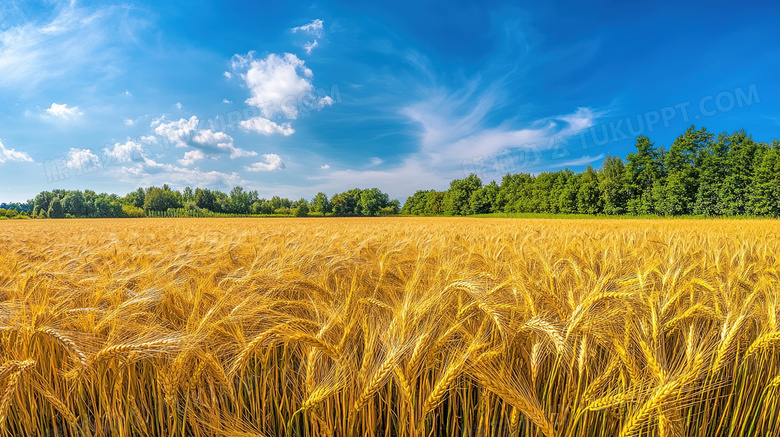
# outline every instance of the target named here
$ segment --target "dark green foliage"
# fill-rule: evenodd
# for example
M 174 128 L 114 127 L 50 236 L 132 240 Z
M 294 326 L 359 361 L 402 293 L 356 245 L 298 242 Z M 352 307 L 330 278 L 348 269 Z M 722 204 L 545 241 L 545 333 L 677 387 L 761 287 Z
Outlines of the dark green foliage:
M 607 156 L 604 161 L 601 169 L 599 173 L 599 188 L 603 210 L 604 214 L 615 215 L 622 214 L 626 212 L 628 189 L 625 184 L 626 179 L 625 167 L 623 161 L 619 157 L 611 156 Z
M 65 213 L 60 200 L 56 196 L 49 204 L 48 217 L 56 219 L 61 218 L 65 218 Z
M 494 182 L 484 187 L 476 175 L 452 181 L 447 192 L 419 190 L 405 202 L 402 213 L 415 215 L 434 214 L 460 215 L 499 212 L 510 214 L 601 214 L 662 215 L 671 216 L 686 215 L 721 216 L 748 215 L 780 217 L 780 142 L 758 143 L 743 131 L 715 136 L 703 128 L 698 130 L 693 125 L 673 142 L 668 151 L 655 145 L 647 136 L 636 138 L 636 151 L 629 154 L 625 162 L 619 157 L 607 156 L 598 172 L 589 166 L 585 172 L 575 174 L 569 169 L 532 175 L 525 173 L 504 175 L 499 186 Z M 442 199 L 440 212 L 430 207 L 432 195 Z
M 306 203 L 301 203 L 298 207 L 293 210 L 293 215 L 296 217 L 308 217 L 309 209 L 308 204 Z
M 453 180 L 450 184 L 450 188 L 446 193 L 443 199 L 442 204 L 443 212 L 448 215 L 466 215 L 470 213 L 470 200 L 473 193 L 482 187 L 482 182 L 476 175 L 472 174 L 466 178 Z
M 325 214 L 332 212 L 332 206 L 328 197 L 325 193 L 320 192 L 311 200 L 311 209 L 313 212 Z
M 182 208 L 182 201 L 181 196 L 178 192 L 174 192 L 166 186 L 162 188 L 152 187 L 147 190 L 145 197 L 144 210 L 149 211 L 166 211 L 169 209 Z

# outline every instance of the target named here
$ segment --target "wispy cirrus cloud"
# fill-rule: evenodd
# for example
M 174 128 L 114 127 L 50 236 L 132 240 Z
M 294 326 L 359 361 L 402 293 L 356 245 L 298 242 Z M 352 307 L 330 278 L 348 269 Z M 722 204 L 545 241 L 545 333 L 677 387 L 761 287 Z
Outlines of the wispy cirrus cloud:
M 324 24 L 323 20 L 319 19 L 315 19 L 309 23 L 299 26 L 295 27 L 291 29 L 293 33 L 301 32 L 306 33 L 313 35 L 317 37 L 321 37 L 324 28 Z
M 64 77 L 72 77 L 73 72 L 87 72 L 91 76 L 109 75 L 117 72 L 116 65 L 121 59 L 112 48 L 128 43 L 128 35 L 117 32 L 116 22 L 123 22 L 122 31 L 132 31 L 134 21 L 128 19 L 128 8 L 108 7 L 89 8 L 82 7 L 75 1 L 67 2 L 56 8 L 52 17 L 47 20 L 33 20 L 23 15 L 0 30 L 0 77 L 4 77 L 0 83 L 0 87 L 33 89 L 43 83 L 54 85 L 52 80 Z

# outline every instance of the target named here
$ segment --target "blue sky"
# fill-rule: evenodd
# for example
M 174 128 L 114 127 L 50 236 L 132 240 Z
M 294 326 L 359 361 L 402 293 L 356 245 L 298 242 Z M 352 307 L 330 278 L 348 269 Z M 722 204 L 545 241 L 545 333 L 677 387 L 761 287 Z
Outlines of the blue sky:
M 780 53 L 779 6 L 770 2 L 651 2 L 503 2 L 497 1 L 287 2 L 105 2 L 4 1 L 0 11 L 0 201 L 23 201 L 43 190 L 65 188 L 124 194 L 139 186 L 206 187 L 227 190 L 236 185 L 258 190 L 261 196 L 313 197 L 320 190 L 330 195 L 354 187 L 377 187 L 402 200 L 418 189 L 445 189 L 451 180 L 474 170 L 486 182 L 509 171 L 535 173 L 568 167 L 580 172 L 588 163 L 598 167 L 606 154 L 624 156 L 633 150 L 634 137 L 644 133 L 659 145 L 668 145 L 691 124 L 717 132 L 744 129 L 763 142 L 780 136 Z

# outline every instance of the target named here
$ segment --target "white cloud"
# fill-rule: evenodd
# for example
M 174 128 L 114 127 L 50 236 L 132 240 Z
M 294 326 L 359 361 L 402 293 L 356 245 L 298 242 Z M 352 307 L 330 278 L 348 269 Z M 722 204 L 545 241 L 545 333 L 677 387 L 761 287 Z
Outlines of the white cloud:
M 295 33 L 300 31 L 301 32 L 308 33 L 320 37 L 322 36 L 323 26 L 324 22 L 320 19 L 316 19 L 311 22 L 307 24 L 290 29 Z
M 223 103 L 228 104 L 232 104 L 233 102 L 229 100 L 226 98 L 225 97 L 222 101 Z
M 223 76 L 227 78 L 227 79 L 231 79 L 232 78 L 232 74 L 230 72 L 226 71 L 224 71 L 223 74 Z
M 141 185 L 160 185 L 166 183 L 174 187 L 195 186 L 204 187 L 229 188 L 238 185 L 247 185 L 237 173 L 225 173 L 214 171 L 203 171 L 181 167 L 171 164 L 159 163 L 146 157 L 142 162 L 129 166 L 119 168 L 119 174 L 121 179 L 136 186 Z
M 257 152 L 249 151 L 235 147 L 231 136 L 223 132 L 214 132 L 209 129 L 198 131 L 193 137 L 191 146 L 211 155 L 223 153 L 229 153 L 230 158 L 233 159 L 240 157 L 256 156 Z
M 295 133 L 289 123 L 278 123 L 272 120 L 297 119 L 301 111 L 309 111 L 330 106 L 335 102 L 328 96 L 320 97 L 316 95 L 312 80 L 313 74 L 303 61 L 293 54 L 287 53 L 283 55 L 271 54 L 262 59 L 254 59 L 254 52 L 250 52 L 246 55 L 234 55 L 232 59 L 232 67 L 240 76 L 252 95 L 245 101 L 249 105 L 261 110 L 261 115 L 240 123 L 244 129 L 267 135 L 281 134 L 286 136 Z
M 144 24 L 134 16 L 136 12 L 132 8 L 110 7 L 81 7 L 79 1 L 60 2 L 46 2 L 36 14 L 12 16 L 14 9 L 4 10 L 0 30 L 0 81 L 1 88 L 35 88 L 43 85 L 61 88 L 70 84 L 69 78 L 82 83 L 87 78 L 97 78 L 114 74 L 121 69 L 123 60 L 119 55 L 122 51 L 116 49 L 136 39 L 135 30 Z M 117 23 L 122 23 L 118 30 Z
M 402 114 L 419 126 L 419 149 L 405 156 L 399 165 L 384 169 L 370 168 L 363 170 L 341 170 L 322 173 L 318 185 L 310 189 L 326 192 L 341 191 L 354 187 L 384 186 L 391 196 L 406 196 L 421 188 L 445 189 L 452 179 L 465 177 L 471 171 L 467 163 L 477 161 L 482 157 L 498 156 L 508 151 L 531 151 L 531 162 L 537 150 L 544 156 L 549 156 L 551 148 L 575 136 L 578 131 L 593 126 L 599 114 L 588 108 L 578 108 L 572 113 L 532 120 L 518 128 L 510 126 L 517 121 L 507 121 L 498 125 L 493 124 L 491 120 L 502 96 L 500 88 L 493 86 L 480 92 L 476 79 L 458 91 L 448 93 L 441 88 L 426 87 L 420 94 L 429 93 L 427 98 L 402 110 Z M 532 172 L 544 169 L 550 162 L 542 162 L 521 168 L 524 163 L 520 162 L 516 168 L 500 169 L 493 174 L 478 173 L 485 183 L 494 178 L 499 180 L 507 172 Z M 379 163 L 378 159 L 372 159 L 373 166 Z
M 125 93 L 125 95 L 132 97 L 133 95 L 128 91 L 130 90 L 126 90 Z
M 312 92 L 314 88 L 310 79 L 313 75 L 312 71 L 306 67 L 304 62 L 293 54 L 287 53 L 281 56 L 272 53 L 262 60 L 249 60 L 249 68 L 246 73 L 241 75 L 252 95 L 246 102 L 250 105 L 262 109 L 266 118 L 283 115 L 287 118 L 294 119 L 299 115 L 298 98 Z
M 52 103 L 51 107 L 45 110 L 46 112 L 53 116 L 65 119 L 71 119 L 83 115 L 83 112 L 80 112 L 78 106 L 71 107 L 69 108 L 67 104 L 62 104 Z
M 135 121 L 131 119 L 125 119 L 124 122 L 125 125 L 128 126 L 133 126 L 135 125 Z
M 180 110 L 182 109 L 182 104 L 179 102 L 177 102 L 175 106 Z
M 317 40 L 313 40 L 315 41 L 305 43 L 303 46 L 303 47 L 307 54 L 310 54 L 312 50 L 318 46 L 318 42 Z
M 383 160 L 377 157 L 372 157 L 370 160 L 370 165 L 373 166 L 377 166 L 383 163 Z
M 278 124 L 263 117 L 255 117 L 248 120 L 243 120 L 239 122 L 240 127 L 248 131 L 251 131 L 269 136 L 276 134 L 280 134 L 284 136 L 292 135 L 295 131 L 289 123 Z
M 105 153 L 106 165 L 116 165 L 123 163 L 134 161 L 142 161 L 147 158 L 143 145 L 132 141 L 128 141 L 123 144 L 119 143 L 115 143 L 111 149 L 104 149 L 103 153 Z
M 330 166 L 327 164 L 325 164 L 319 167 L 322 169 L 326 169 L 324 170 L 330 169 Z
M 164 117 L 154 120 L 151 125 L 157 135 L 166 138 L 177 147 L 197 149 L 201 153 L 193 153 L 187 152 L 180 162 L 186 166 L 200 159 L 209 158 L 215 158 L 219 155 L 228 154 L 231 159 L 241 157 L 256 156 L 258 152 L 250 151 L 235 147 L 233 137 L 223 132 L 215 132 L 210 129 L 199 129 L 199 120 L 195 115 L 187 119 L 183 118 L 177 121 L 164 122 Z
M 189 166 L 200 160 L 206 159 L 208 157 L 200 150 L 194 150 L 192 151 L 185 152 L 184 157 L 177 161 L 181 164 L 185 166 Z
M 89 169 L 94 169 L 100 166 L 100 158 L 89 149 L 71 148 L 68 154 L 65 166 L 71 169 L 81 171 L 85 171 Z
M 606 156 L 603 154 L 599 154 L 598 156 L 592 157 L 588 155 L 585 155 L 579 158 L 559 163 L 554 166 L 556 167 L 583 166 L 601 160 Z
M 7 162 L 35 162 L 26 152 L 18 151 L 14 149 L 9 149 L 5 147 L 5 146 L 0 139 L 0 164 Z
M 285 167 L 285 164 L 280 156 L 276 154 L 264 154 L 263 156 L 266 162 L 259 162 L 244 168 L 248 171 L 254 172 L 267 171 L 272 171 L 286 168 Z
M 318 108 L 321 109 L 325 107 L 326 106 L 332 106 L 334 102 L 332 98 L 330 96 L 326 96 L 318 100 Z
M 170 141 L 174 143 L 176 147 L 187 147 L 188 143 L 192 137 L 193 132 L 197 130 L 199 122 L 197 117 L 193 116 L 188 119 L 182 119 L 175 121 L 164 123 L 165 118 L 164 116 L 152 121 L 151 125 L 154 129 L 154 133 L 160 136 L 166 137 Z

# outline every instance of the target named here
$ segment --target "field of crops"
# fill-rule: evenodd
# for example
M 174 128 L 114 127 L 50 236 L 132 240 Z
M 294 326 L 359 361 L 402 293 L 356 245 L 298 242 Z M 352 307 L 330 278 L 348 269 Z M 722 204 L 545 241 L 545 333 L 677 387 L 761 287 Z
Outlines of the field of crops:
M 386 219 L 221 219 L 45 220 L 0 222 L 0 429 L 3 435 L 296 436 L 780 436 L 780 222 L 706 220 L 546 220 L 390 218 Z

